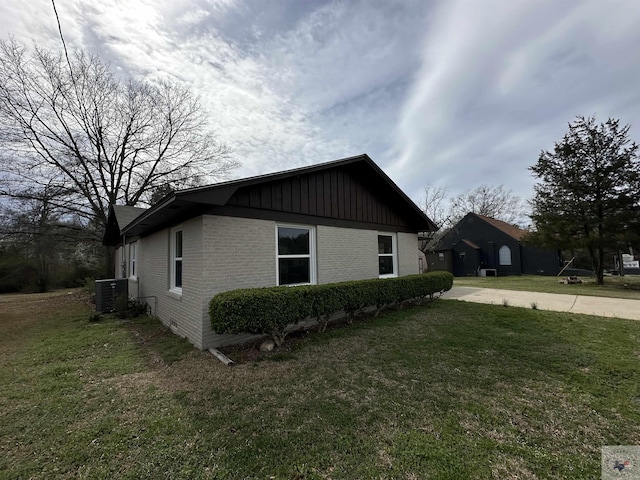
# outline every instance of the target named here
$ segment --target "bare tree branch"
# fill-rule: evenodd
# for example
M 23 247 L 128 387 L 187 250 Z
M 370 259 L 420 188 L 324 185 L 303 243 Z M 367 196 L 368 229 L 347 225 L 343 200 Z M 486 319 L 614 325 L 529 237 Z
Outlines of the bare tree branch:
M 95 56 L 78 51 L 59 54 L 36 46 L 31 53 L 13 40 L 0 41 L 0 146 L 3 152 L 0 173 L 8 182 L 2 185 L 0 195 L 25 199 L 29 197 L 28 188 L 44 184 L 49 179 L 66 197 L 58 206 L 69 205 L 69 213 L 95 219 L 105 226 L 109 204 L 135 205 L 147 200 L 158 187 L 169 185 L 182 187 L 225 178 L 237 164 L 229 158 L 227 145 L 218 141 L 209 127 L 206 115 L 197 100 L 187 89 L 174 83 L 162 82 L 152 84 L 132 79 L 124 81 L 117 78 L 108 66 Z

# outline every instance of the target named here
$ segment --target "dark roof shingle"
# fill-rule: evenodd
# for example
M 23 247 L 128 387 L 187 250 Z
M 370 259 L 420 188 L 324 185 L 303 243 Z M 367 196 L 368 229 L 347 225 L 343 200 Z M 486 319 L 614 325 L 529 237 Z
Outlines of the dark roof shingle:
M 528 232 L 516 226 L 487 216 L 477 214 L 475 215 L 491 225 L 498 229 L 504 233 L 519 241 L 525 236 Z
M 121 230 L 147 210 L 146 208 L 142 208 L 130 206 L 118 205 L 113 205 L 113 209 L 116 219 Z

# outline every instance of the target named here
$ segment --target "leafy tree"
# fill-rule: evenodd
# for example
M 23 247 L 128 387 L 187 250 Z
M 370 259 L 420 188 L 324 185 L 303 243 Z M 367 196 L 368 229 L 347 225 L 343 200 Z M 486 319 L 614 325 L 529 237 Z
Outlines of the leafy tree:
M 208 127 L 208 116 L 187 88 L 167 81 L 150 82 L 116 76 L 109 66 L 96 56 L 80 51 L 58 53 L 36 46 L 30 51 L 13 40 L 0 42 L 0 195 L 29 200 L 31 191 L 39 192 L 46 187 L 64 193 L 55 197 L 55 205 L 85 224 L 106 226 L 109 204 L 135 205 L 147 202 L 158 187 L 169 185 L 175 188 L 195 185 L 209 179 L 224 178 L 237 164 L 229 158 L 227 148 Z M 102 228 L 95 228 L 97 239 Z
M 598 283 L 603 284 L 604 259 L 606 252 L 627 246 L 632 237 L 640 233 L 640 162 L 638 158 L 638 146 L 628 138 L 629 125 L 621 127 L 618 119 L 609 119 L 604 123 L 597 126 L 595 118 L 578 117 L 569 126 L 569 130 L 560 142 L 555 143 L 553 151 L 542 151 L 537 163 L 529 169 L 540 182 L 535 185 L 535 196 L 532 202 L 533 212 L 532 216 L 536 230 L 534 237 L 539 243 L 563 249 L 584 249 L 588 252 Z

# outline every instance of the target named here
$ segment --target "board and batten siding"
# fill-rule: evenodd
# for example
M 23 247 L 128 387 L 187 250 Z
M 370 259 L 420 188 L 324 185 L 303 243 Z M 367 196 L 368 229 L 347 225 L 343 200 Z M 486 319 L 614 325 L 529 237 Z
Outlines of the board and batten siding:
M 362 178 L 363 172 L 356 171 L 349 165 L 327 171 L 308 173 L 289 178 L 242 187 L 225 203 L 231 213 L 234 206 L 250 209 L 256 212 L 264 211 L 302 215 L 339 221 L 384 226 L 386 230 L 403 230 L 409 227 L 399 210 L 390 200 L 390 196 L 381 196 L 381 192 L 388 192 L 389 186 L 376 177 Z

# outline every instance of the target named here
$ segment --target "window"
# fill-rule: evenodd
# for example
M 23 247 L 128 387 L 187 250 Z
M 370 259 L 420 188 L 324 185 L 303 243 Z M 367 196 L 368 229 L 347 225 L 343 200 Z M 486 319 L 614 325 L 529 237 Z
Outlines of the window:
M 137 242 L 129 243 L 129 276 L 134 279 L 137 278 L 136 264 L 137 246 Z
M 277 285 L 285 285 L 313 284 L 316 282 L 315 275 L 315 231 L 313 227 L 295 226 L 277 226 L 277 249 L 276 253 L 277 259 Z
M 500 247 L 499 252 L 499 264 L 501 265 L 508 266 L 512 265 L 511 249 L 508 246 L 504 245 Z
M 382 277 L 393 277 L 397 276 L 396 240 L 395 234 L 378 234 L 378 254 L 379 276 Z
M 178 293 L 182 293 L 182 275 L 183 257 L 182 259 L 183 251 L 183 234 L 182 230 L 173 230 L 171 236 L 171 243 L 170 247 L 171 251 L 170 280 L 170 289 Z

